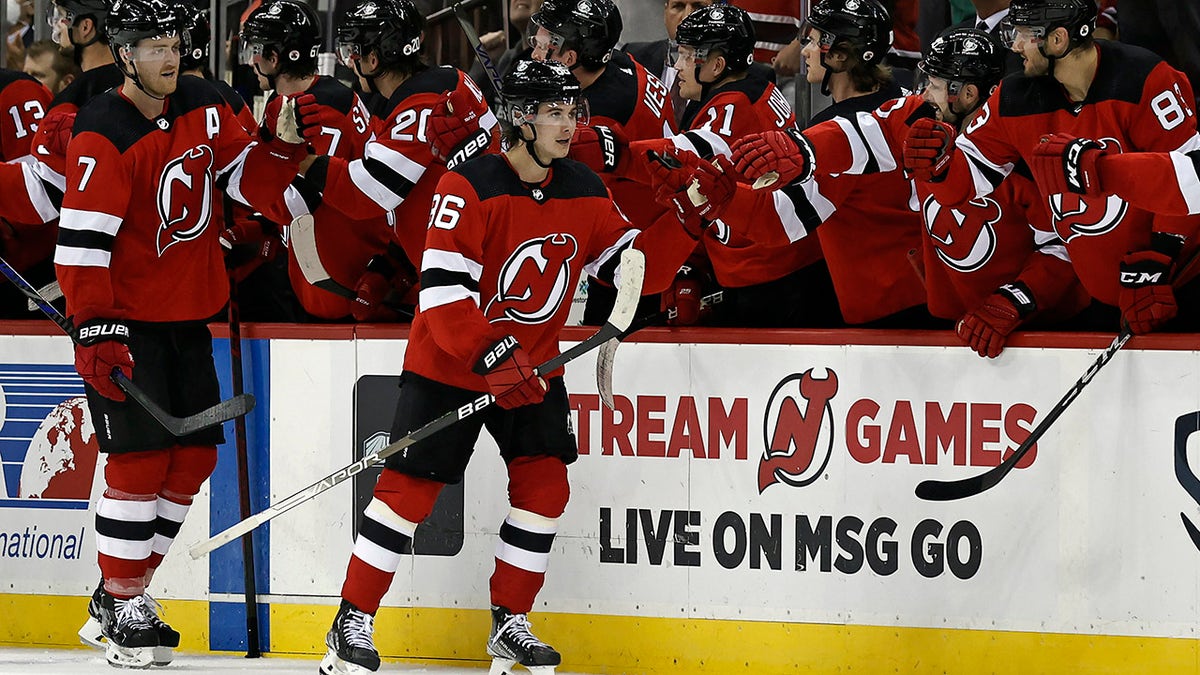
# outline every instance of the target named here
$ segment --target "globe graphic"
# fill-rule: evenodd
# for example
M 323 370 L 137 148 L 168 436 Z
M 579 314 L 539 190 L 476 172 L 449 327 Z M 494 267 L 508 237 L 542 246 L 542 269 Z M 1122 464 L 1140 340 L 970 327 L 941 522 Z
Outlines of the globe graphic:
M 51 411 L 39 426 L 32 439 L 22 467 L 19 494 L 20 498 L 70 499 L 89 500 L 98 458 L 99 446 L 84 396 L 63 401 Z

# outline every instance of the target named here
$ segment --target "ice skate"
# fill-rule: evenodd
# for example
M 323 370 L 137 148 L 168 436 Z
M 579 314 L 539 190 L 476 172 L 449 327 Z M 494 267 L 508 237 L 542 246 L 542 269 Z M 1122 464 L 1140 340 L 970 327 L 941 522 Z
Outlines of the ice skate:
M 116 598 L 102 590 L 100 594 L 100 611 L 103 627 L 103 634 L 106 639 L 106 658 L 111 666 L 125 668 L 148 668 L 153 662 L 155 649 L 159 644 L 158 633 L 146 618 L 145 598 L 141 596 L 126 600 Z
M 83 644 L 102 650 L 106 649 L 103 631 L 100 606 L 100 598 L 103 586 L 102 579 L 92 595 L 87 606 L 88 620 L 78 631 L 78 636 Z
M 529 671 L 532 675 L 554 675 L 556 667 L 561 663 L 561 657 L 558 652 L 532 634 L 526 614 L 514 614 L 501 607 L 492 607 L 492 628 L 487 647 L 487 653 L 494 658 L 488 675 L 514 675 L 514 665 L 519 664 Z
M 343 600 L 340 608 L 326 637 L 327 653 L 321 663 L 319 672 L 325 675 L 347 675 L 374 672 L 380 668 L 380 658 L 373 642 L 373 616 L 357 609 L 353 604 Z
M 153 666 L 165 666 L 170 664 L 174 656 L 174 649 L 178 647 L 180 640 L 180 634 L 176 631 L 159 616 L 163 606 L 148 594 L 144 594 L 142 606 L 146 620 L 154 629 L 157 635 L 159 644 L 155 647 L 153 657 Z

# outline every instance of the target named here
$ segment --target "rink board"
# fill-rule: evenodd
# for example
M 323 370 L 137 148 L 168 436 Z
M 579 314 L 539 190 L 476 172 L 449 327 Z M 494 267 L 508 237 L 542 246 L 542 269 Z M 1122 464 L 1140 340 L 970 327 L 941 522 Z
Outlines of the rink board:
M 589 356 L 574 363 L 566 376 L 582 456 L 571 468 L 572 500 L 560 524 L 547 580 L 535 610 L 535 629 L 564 653 L 569 669 L 584 672 L 829 672 L 835 669 L 900 672 L 1175 672 L 1200 667 L 1198 552 L 1182 521 L 1199 522 L 1200 354 L 1177 338 L 1136 339 L 1111 362 L 1039 443 L 1031 463 L 982 496 L 945 504 L 921 502 L 911 491 L 921 479 L 966 477 L 993 467 L 1084 372 L 1108 338 L 1030 340 L 990 362 L 944 340 L 896 336 L 907 345 L 739 344 L 711 342 L 711 335 L 676 332 L 621 346 L 616 363 L 616 412 L 600 405 Z M 396 332 L 352 340 L 332 330 L 245 341 L 260 406 L 250 424 L 256 509 L 353 461 L 354 448 L 384 443 L 405 343 Z M 386 656 L 426 660 L 481 660 L 495 535 L 506 509 L 502 463 L 485 435 L 461 487 L 448 488 L 414 555 L 405 559 L 377 620 L 377 641 Z M 318 653 L 337 600 L 358 512 L 371 490 L 370 477 L 337 487 L 259 530 L 257 565 L 265 644 L 275 653 Z M 0 532 L 83 535 L 74 558 L 0 555 L 0 585 L 1 642 L 69 643 L 96 575 L 90 518 L 86 509 L 4 504 Z M 168 618 L 186 633 L 185 649 L 243 649 L 240 546 L 219 550 L 207 565 L 173 554 L 156 580 L 155 594 L 171 600 Z M 219 499 L 200 498 L 178 539 L 181 548 L 237 520 L 232 444 L 227 443 L 212 489 Z M 7 363 L 71 364 L 69 343 L 47 336 L 0 339 Z

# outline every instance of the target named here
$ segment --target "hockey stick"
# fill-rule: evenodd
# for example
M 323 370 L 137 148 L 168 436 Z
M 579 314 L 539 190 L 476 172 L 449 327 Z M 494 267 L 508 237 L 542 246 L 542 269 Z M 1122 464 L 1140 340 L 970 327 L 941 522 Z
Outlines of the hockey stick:
M 173 436 L 182 437 L 203 429 L 218 425 L 247 413 L 254 408 L 255 400 L 251 394 L 243 394 L 221 402 L 201 412 L 182 418 L 171 415 L 158 405 L 139 387 L 117 370 L 113 370 L 112 379 L 123 391 L 140 405 Z M 0 256 L 0 272 L 19 288 L 40 310 L 66 333 L 77 344 L 78 338 L 74 327 L 70 321 L 40 295 L 37 290 Z
M 248 532 L 242 539 L 243 572 L 247 658 L 261 658 L 261 651 L 259 636 L 259 620 L 253 534 Z M 230 296 L 228 306 L 228 318 L 230 350 L 231 384 L 234 397 L 244 393 L 244 373 L 242 353 L 239 290 L 234 274 L 229 272 Z M 251 506 L 246 418 L 242 416 L 234 420 L 239 508 L 239 518 L 245 518 L 251 515 Z M 224 195 L 224 211 L 227 228 L 233 224 L 233 201 L 228 195 Z
M 264 510 L 191 547 L 189 553 L 193 559 L 197 559 L 284 513 L 413 445 L 488 407 L 496 399 L 489 393 L 444 414 L 405 436 L 328 475 L 314 483 L 269 506 Z M 538 373 L 549 373 L 621 334 L 631 325 L 641 293 L 645 264 L 642 252 L 629 247 L 622 254 L 620 266 L 622 277 L 614 307 L 607 323 L 594 334 L 566 351 L 550 359 L 536 368 Z
M 675 318 L 678 314 L 678 310 L 674 307 L 664 311 L 646 315 L 637 319 L 620 335 L 607 341 L 600 349 L 597 356 L 596 367 L 596 373 L 598 392 L 605 406 L 613 410 L 613 364 L 617 348 L 627 337 L 640 330 L 647 327 L 660 324 Z M 699 308 L 704 309 L 720 303 L 724 300 L 723 291 L 718 291 L 701 298 Z
M 1072 386 L 1013 453 L 999 465 L 980 475 L 953 481 L 926 480 L 918 484 L 915 491 L 918 498 L 931 501 L 951 501 L 976 495 L 993 487 L 1015 468 L 1017 464 L 1083 390 L 1103 366 L 1107 364 L 1133 335 L 1128 326 L 1124 326 L 1113 341 L 1088 368 L 1080 379 Z
M 503 91 L 501 78 L 487 51 L 483 46 L 473 25 L 465 13 L 465 3 L 455 3 L 451 8 L 455 15 L 468 42 L 472 48 L 480 64 L 493 84 L 497 96 L 501 96 Z
M 357 300 L 357 294 L 332 278 L 321 261 L 315 242 L 315 220 L 311 214 L 303 214 L 294 219 L 289 228 L 289 239 L 298 264 L 306 281 L 313 286 L 351 300 Z

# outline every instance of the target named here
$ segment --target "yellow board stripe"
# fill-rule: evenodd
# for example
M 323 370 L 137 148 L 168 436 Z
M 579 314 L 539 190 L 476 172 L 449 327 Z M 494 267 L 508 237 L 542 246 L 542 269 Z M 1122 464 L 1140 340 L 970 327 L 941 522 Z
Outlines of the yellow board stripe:
M 535 632 L 565 655 L 562 671 L 638 675 L 710 673 L 861 673 L 1061 675 L 1065 673 L 1171 675 L 1183 672 L 1200 672 L 1200 640 L 1183 639 L 842 625 L 597 616 L 537 612 L 531 615 Z M 376 642 L 386 659 L 480 667 L 490 661 L 484 652 L 490 617 L 485 610 L 382 608 L 376 620 Z M 75 631 L 86 619 L 86 597 L 0 595 L 0 644 L 78 647 Z M 318 656 L 324 652 L 324 636 L 337 609 L 331 605 L 275 604 L 270 607 L 271 651 L 277 655 Z M 167 620 L 182 633 L 182 651 L 207 652 L 208 602 L 166 600 Z

